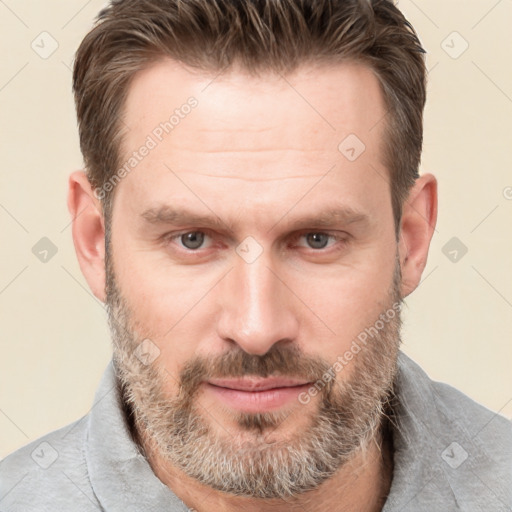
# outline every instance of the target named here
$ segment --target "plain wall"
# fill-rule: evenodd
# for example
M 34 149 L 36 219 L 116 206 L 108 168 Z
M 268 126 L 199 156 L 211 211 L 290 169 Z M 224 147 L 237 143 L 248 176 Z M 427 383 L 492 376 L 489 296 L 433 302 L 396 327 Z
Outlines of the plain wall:
M 71 66 L 74 52 L 105 2 L 58 0 L 33 1 L 11 0 L 0 3 L 2 63 L 0 71 L 1 154 L 0 189 L 0 231 L 2 235 L 0 278 L 0 457 L 48 432 L 69 423 L 87 413 L 100 377 L 112 353 L 104 306 L 91 294 L 78 266 L 71 238 L 70 218 L 66 204 L 68 173 L 82 167 L 71 88 Z M 403 349 L 435 379 L 447 382 L 492 409 L 512 418 L 512 240 L 511 231 L 512 209 L 512 68 L 510 63 L 512 2 L 503 0 L 403 0 L 398 3 L 419 34 L 428 54 L 429 79 L 422 172 L 433 172 L 439 180 L 439 219 L 423 281 L 404 307 Z M 31 250 L 45 236 L 57 247 L 57 253 L 43 264 Z M 30 44 L 44 54 L 54 45 L 46 32 L 59 43 L 55 53 L 42 59 Z M 460 247 L 446 245 L 455 236 Z M 468 248 L 463 257 L 460 242 Z

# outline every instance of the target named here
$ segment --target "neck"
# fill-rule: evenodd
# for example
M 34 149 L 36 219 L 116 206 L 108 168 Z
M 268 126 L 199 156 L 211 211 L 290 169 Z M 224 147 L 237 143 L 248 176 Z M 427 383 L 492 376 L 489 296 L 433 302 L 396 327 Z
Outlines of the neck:
M 340 512 L 358 510 L 364 512 L 376 512 L 381 511 L 390 488 L 392 477 L 392 443 L 387 428 L 383 428 L 365 451 L 356 453 L 352 459 L 338 470 L 336 474 L 316 489 L 291 498 L 266 500 L 236 496 L 217 491 L 198 482 L 175 467 L 171 466 L 160 457 L 151 439 L 143 435 L 137 438 L 155 475 L 177 495 L 188 507 L 199 512 L 213 511 L 220 512 L 235 512 L 241 509 L 247 512 L 296 512 L 307 510 L 313 512 L 329 510 Z

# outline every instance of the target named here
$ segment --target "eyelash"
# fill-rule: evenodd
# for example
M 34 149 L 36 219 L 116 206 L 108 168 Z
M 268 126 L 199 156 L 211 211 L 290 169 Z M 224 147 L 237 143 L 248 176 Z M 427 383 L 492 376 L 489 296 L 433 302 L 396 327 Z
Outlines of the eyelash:
M 180 233 L 170 233 L 163 236 L 164 243 L 169 243 L 175 240 L 179 240 L 182 236 L 187 234 L 197 232 L 202 233 L 213 238 L 213 233 L 206 229 L 189 229 L 189 230 L 178 232 Z M 181 247 L 181 251 L 182 250 L 189 253 L 199 253 L 201 250 L 201 248 L 194 250 L 188 249 L 184 247 Z
M 294 242 L 309 234 L 319 234 L 328 235 L 334 242 L 334 243 L 323 248 L 316 249 L 309 247 L 299 246 L 302 248 L 311 251 L 312 253 L 325 254 L 332 251 L 337 251 L 334 247 L 337 243 L 341 243 L 343 248 L 348 243 L 350 236 L 346 233 L 340 234 L 327 231 L 322 231 L 308 230 L 295 234 L 292 238 Z M 215 234 L 207 229 L 191 229 L 175 233 L 168 233 L 162 237 L 164 243 L 169 244 L 189 233 L 198 232 L 202 233 L 213 239 Z M 179 250 L 189 255 L 194 254 L 200 256 L 201 251 L 211 249 L 202 249 L 201 247 L 195 250 L 180 246 Z M 339 251 L 341 248 L 337 248 Z

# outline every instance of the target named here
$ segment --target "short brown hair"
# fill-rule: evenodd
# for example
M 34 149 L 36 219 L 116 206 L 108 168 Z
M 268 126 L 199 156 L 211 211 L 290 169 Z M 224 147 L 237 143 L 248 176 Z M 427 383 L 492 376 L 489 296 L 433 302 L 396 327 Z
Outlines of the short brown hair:
M 159 58 L 170 57 L 189 66 L 212 72 L 226 70 L 235 62 L 251 72 L 267 71 L 290 72 L 303 63 L 332 62 L 355 60 L 368 65 L 379 79 L 387 109 L 385 118 L 384 162 L 389 171 L 393 211 L 398 234 L 403 202 L 418 175 L 423 135 L 423 111 L 426 95 L 424 51 L 412 26 L 390 0 L 115 0 L 99 14 L 96 25 L 86 36 L 77 51 L 73 75 L 73 85 L 79 126 L 80 142 L 89 180 L 94 189 L 101 188 L 114 175 L 120 164 L 120 151 L 123 132 L 122 114 L 129 85 L 135 74 Z M 109 221 L 114 191 L 101 197 L 105 218 Z

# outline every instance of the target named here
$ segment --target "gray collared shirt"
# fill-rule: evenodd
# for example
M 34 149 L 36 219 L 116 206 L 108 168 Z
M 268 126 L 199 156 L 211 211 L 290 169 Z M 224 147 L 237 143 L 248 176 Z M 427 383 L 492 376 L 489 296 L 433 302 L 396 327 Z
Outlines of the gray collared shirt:
M 394 470 L 391 488 L 383 512 L 410 511 L 417 512 L 472 511 L 499 512 L 512 511 L 512 423 L 476 403 L 450 386 L 432 381 L 417 365 L 401 352 L 399 359 L 399 370 L 396 383 L 397 397 L 396 418 L 399 428 L 393 426 Z M 68 426 L 48 434 L 9 455 L 0 464 L 0 512 L 62 511 L 71 512 L 179 512 L 188 510 L 187 506 L 156 477 L 131 437 L 113 367 L 111 361 L 104 373 L 91 410 L 84 417 Z

